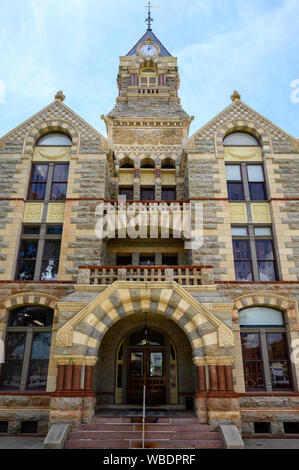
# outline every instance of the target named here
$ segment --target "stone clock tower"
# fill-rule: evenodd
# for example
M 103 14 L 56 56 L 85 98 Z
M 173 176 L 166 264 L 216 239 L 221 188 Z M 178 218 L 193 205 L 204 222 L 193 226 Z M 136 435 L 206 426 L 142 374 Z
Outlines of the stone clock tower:
M 102 116 L 106 124 L 108 136 L 112 141 L 117 169 L 127 165 L 124 161 L 130 161 L 135 169 L 133 199 L 140 200 L 140 185 L 155 185 L 155 200 L 160 199 L 161 168 L 160 161 L 171 156 L 173 170 L 179 166 L 182 147 L 182 141 L 187 138 L 190 124 L 192 118 L 182 109 L 178 93 L 180 82 L 176 57 L 173 57 L 155 35 L 149 27 L 145 33 L 125 56 L 121 56 L 117 80 L 117 84 L 119 92 L 114 109 L 106 116 Z M 156 169 L 156 173 L 151 179 L 149 173 L 146 181 L 140 181 L 140 160 L 148 159 L 152 161 L 152 167 Z M 179 179 L 172 178 L 169 185 L 177 183 L 177 198 L 183 198 L 182 188 Z M 129 183 L 119 174 L 119 186 Z

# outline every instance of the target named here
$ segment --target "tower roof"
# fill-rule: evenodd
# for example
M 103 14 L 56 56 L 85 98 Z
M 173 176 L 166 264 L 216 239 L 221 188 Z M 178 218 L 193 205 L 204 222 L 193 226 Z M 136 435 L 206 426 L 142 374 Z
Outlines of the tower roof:
M 139 44 L 144 42 L 146 41 L 148 37 L 150 37 L 152 42 L 154 42 L 158 44 L 160 48 L 161 53 L 161 57 L 172 57 L 171 55 L 151 30 L 147 30 L 145 33 L 133 47 L 126 55 L 129 56 L 137 55 L 137 48 Z

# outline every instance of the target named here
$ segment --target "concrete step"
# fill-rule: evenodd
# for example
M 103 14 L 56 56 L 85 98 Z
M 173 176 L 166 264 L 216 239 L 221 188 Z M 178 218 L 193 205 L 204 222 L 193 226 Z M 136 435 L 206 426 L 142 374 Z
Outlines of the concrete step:
M 169 417 L 149 416 L 145 416 L 146 423 L 157 423 L 180 424 L 198 424 L 198 418 L 194 417 Z M 92 424 L 96 424 L 127 423 L 142 423 L 142 417 L 140 416 L 106 417 L 100 416 L 96 416 L 92 418 Z
M 194 432 L 190 433 L 186 432 L 164 431 L 145 431 L 145 437 L 147 440 L 162 439 L 189 440 L 219 440 L 221 435 L 217 432 Z M 69 439 L 93 439 L 97 440 L 101 439 L 105 440 L 116 439 L 142 439 L 142 431 L 110 431 L 100 430 L 98 431 L 74 431 L 69 434 Z
M 98 449 L 102 448 L 107 449 L 136 448 L 142 448 L 142 441 L 139 439 L 136 440 L 132 439 L 115 439 L 107 440 L 85 439 L 71 439 L 66 442 L 65 449 L 81 449 L 85 448 L 92 449 Z M 191 440 L 187 441 L 167 439 L 156 439 L 154 440 L 145 440 L 145 448 L 161 448 L 159 449 L 169 448 L 173 449 L 177 448 L 181 448 L 185 449 L 189 448 L 200 449 L 215 449 L 223 448 L 221 441 L 215 440 Z
M 79 426 L 79 431 L 99 431 L 103 430 L 108 431 L 142 431 L 142 423 L 104 423 L 100 424 L 96 423 L 91 423 L 89 424 L 83 424 Z M 155 423 L 146 424 L 146 431 L 176 431 L 199 432 L 210 432 L 210 425 L 188 424 L 181 424 Z

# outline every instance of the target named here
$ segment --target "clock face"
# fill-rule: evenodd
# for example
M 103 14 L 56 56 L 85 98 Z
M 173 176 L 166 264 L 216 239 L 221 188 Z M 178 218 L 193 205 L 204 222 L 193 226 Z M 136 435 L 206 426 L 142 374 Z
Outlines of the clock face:
M 151 44 L 145 44 L 147 45 L 143 45 L 140 50 L 142 54 L 149 56 L 156 54 L 157 51 L 156 47 Z

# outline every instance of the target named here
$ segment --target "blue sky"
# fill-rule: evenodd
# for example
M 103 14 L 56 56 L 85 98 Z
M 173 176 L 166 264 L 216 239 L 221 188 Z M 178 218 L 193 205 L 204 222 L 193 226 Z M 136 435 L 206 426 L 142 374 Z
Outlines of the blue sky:
M 196 118 L 193 122 L 190 133 L 194 132 L 230 103 L 230 94 L 235 88 L 241 93 L 243 101 L 294 136 L 299 138 L 299 105 L 291 102 L 291 81 L 299 78 L 299 0 L 155 0 L 153 4 L 161 6 L 153 10 L 153 31 L 173 56 L 177 56 L 181 80 L 180 95 L 184 109 Z M 62 89 L 67 97 L 65 103 L 106 136 L 105 126 L 100 116 L 109 112 L 113 107 L 117 93 L 116 80 L 120 55 L 125 55 L 145 31 L 146 0 L 0 0 L 0 82 L 5 84 L 5 102 L 0 104 L 0 136 L 12 129 L 50 103 L 58 90 Z

